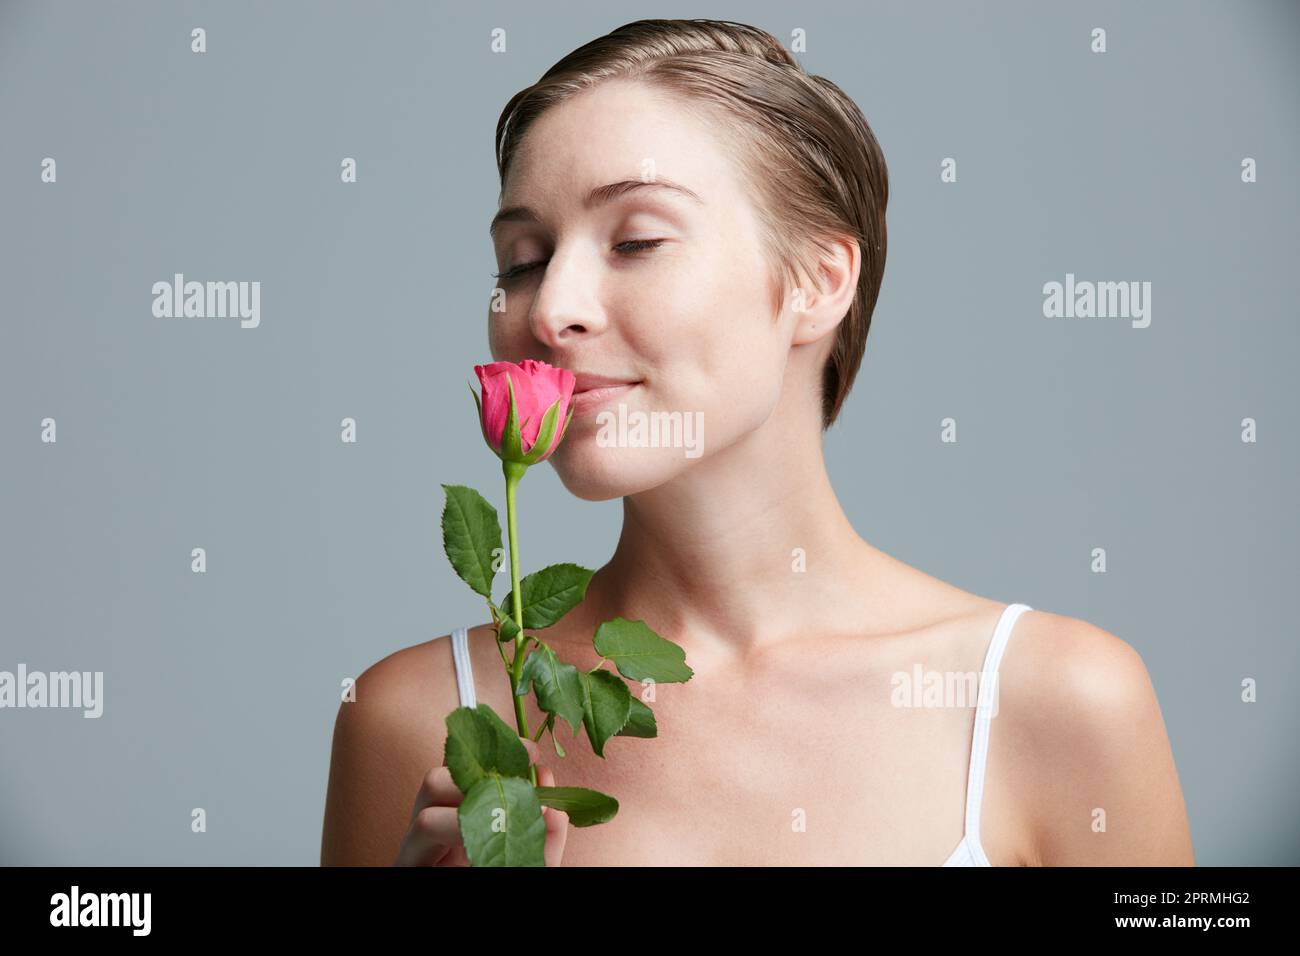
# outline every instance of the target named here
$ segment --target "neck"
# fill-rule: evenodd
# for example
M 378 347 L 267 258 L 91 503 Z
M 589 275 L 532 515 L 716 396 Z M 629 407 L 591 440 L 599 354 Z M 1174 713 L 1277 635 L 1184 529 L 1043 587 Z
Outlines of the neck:
M 592 577 L 583 606 L 592 626 L 616 616 L 643 620 L 658 633 L 700 654 L 732 658 L 823 626 L 842 630 L 848 621 L 835 619 L 862 597 L 864 568 L 883 556 L 859 537 L 839 504 L 826 471 L 819 421 L 793 429 L 776 415 L 728 447 L 711 454 L 666 483 L 623 499 L 624 521 L 614 556 Z

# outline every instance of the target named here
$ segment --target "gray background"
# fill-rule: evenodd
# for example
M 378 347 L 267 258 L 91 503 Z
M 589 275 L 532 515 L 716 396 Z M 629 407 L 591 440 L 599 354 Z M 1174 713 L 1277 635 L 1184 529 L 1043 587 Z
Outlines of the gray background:
M 498 193 L 491 138 L 501 106 L 565 53 L 624 22 L 648 16 L 732 18 L 764 27 L 788 44 L 794 27 L 808 31 L 804 67 L 831 78 L 859 103 L 882 143 L 891 173 L 888 267 L 860 378 L 826 445 L 832 480 L 860 534 L 889 553 L 975 593 L 1089 620 L 1131 642 L 1151 671 L 1176 755 L 1200 865 L 1300 863 L 1297 820 L 1296 485 L 1298 11 L 1295 3 L 991 4 L 581 4 L 261 3 L 6 3 L 0 7 L 0 456 L 0 669 L 105 671 L 105 715 L 92 721 L 71 710 L 0 710 L 0 864 L 315 864 L 339 682 L 393 651 L 484 618 L 484 605 L 455 577 L 440 548 L 441 482 L 470 484 L 503 503 L 498 462 L 482 445 L 465 384 L 486 354 L 486 309 L 495 263 L 486 230 Z M 525 572 L 562 559 L 597 568 L 613 551 L 622 507 L 574 500 L 549 468 L 534 469 L 521 492 Z M 262 281 L 262 326 L 241 330 L 237 319 L 154 319 L 151 286 L 177 271 L 192 279 Z M 1152 322 L 1044 319 L 1042 284 L 1078 279 L 1152 281 Z M 359 183 L 339 183 L 342 157 L 359 160 Z M 1089 52 L 1091 27 L 1107 28 L 1109 53 Z M 208 29 L 208 53 L 189 52 L 191 27 Z M 1242 678 L 1259 679 L 1259 703 L 1240 703 Z M 958 419 L 958 444 L 938 441 L 943 417 Z M 58 444 L 38 440 L 43 417 L 58 419 Z M 957 158 L 958 183 L 939 183 L 939 162 Z M 39 181 L 44 156 L 58 160 L 58 184 Z M 358 419 L 358 443 L 339 441 L 344 416 Z M 1108 549 L 1108 573 L 1089 571 L 1094 546 Z M 1258 160 L 1258 183 L 1240 182 L 1242 157 Z M 208 549 L 207 574 L 189 571 L 194 546 Z M 1258 444 L 1239 441 L 1245 416 L 1258 420 Z M 194 806 L 207 808 L 208 833 L 190 832 Z M 507 29 L 507 53 L 490 52 L 489 31 Z

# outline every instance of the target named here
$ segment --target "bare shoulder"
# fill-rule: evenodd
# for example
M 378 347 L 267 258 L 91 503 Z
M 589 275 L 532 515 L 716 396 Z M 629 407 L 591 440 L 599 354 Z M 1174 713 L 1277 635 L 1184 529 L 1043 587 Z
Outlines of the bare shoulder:
M 398 650 L 369 666 L 355 681 L 354 700 L 342 701 L 335 720 L 322 832 L 321 865 L 391 865 L 410 822 L 416 796 L 425 773 L 442 763 L 446 714 L 460 706 L 450 639 L 445 636 Z
M 1029 862 L 1041 865 L 1194 865 L 1194 859 L 1183 796 L 1156 693 L 1142 657 L 1129 642 L 1085 620 L 1032 609 L 1021 614 L 999 669 L 1000 731 L 1012 757 L 1012 778 L 1029 833 Z
M 1146 666 L 1137 650 L 1123 639 L 1087 621 L 1042 610 L 1030 610 L 1021 614 L 1014 627 L 1015 655 L 1007 661 L 1017 660 L 1033 674 L 1034 682 L 1024 690 L 1036 695 L 1036 703 L 1044 705 L 1051 701 L 1083 705 L 1088 715 L 1104 721 L 1108 715 L 1131 714 L 1133 708 L 1155 704 L 1155 700 Z

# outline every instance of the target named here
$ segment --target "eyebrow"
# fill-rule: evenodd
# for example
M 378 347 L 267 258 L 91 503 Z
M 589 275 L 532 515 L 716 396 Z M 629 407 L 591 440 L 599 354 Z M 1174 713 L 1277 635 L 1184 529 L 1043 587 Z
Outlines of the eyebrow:
M 639 180 L 625 180 L 597 187 L 589 192 L 584 202 L 584 208 L 588 209 L 611 202 L 634 192 L 648 190 L 667 191 L 667 195 L 676 195 L 686 197 L 700 204 L 705 204 L 699 195 L 685 186 L 660 178 L 652 181 Z M 493 218 L 488 232 L 494 237 L 502 223 L 515 221 L 524 222 L 537 222 L 540 217 L 531 207 L 519 205 L 501 209 Z

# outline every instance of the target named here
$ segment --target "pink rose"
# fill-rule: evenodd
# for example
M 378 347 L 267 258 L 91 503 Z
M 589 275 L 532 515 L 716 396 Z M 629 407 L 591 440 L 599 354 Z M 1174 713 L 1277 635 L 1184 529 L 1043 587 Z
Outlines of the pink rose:
M 571 418 L 570 403 L 575 386 L 575 376 L 568 370 L 526 358 L 521 364 L 502 362 L 474 366 L 482 391 L 482 399 L 472 391 L 478 408 L 483 435 L 489 446 L 504 461 L 530 465 L 545 460 L 559 444 Z M 513 398 L 515 428 L 512 433 L 506 433 Z

